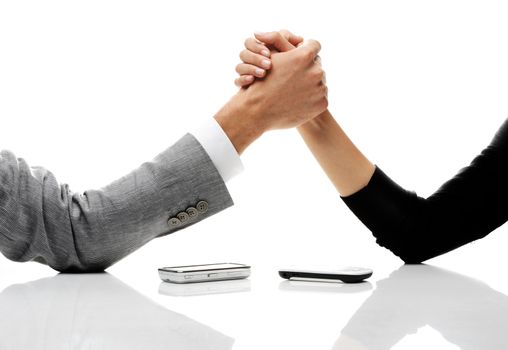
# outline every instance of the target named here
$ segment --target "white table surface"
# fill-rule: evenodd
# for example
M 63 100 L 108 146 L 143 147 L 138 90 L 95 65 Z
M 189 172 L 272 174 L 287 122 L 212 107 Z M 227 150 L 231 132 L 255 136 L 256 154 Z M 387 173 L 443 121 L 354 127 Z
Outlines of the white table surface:
M 180 285 L 169 285 L 159 281 L 155 270 L 125 268 L 115 268 L 115 272 L 79 275 L 55 274 L 45 267 L 34 264 L 12 264 L 9 271 L 1 270 L 5 286 L 0 295 L 0 325 L 3 335 L 0 339 L 1 349 L 258 349 L 414 349 L 435 347 L 441 349 L 505 349 L 508 341 L 505 335 L 508 318 L 508 297 L 479 280 L 431 265 L 403 266 L 392 271 L 380 268 L 368 282 L 354 285 L 284 281 L 274 271 L 254 269 L 249 280 Z M 9 279 L 17 283 L 5 283 Z M 37 272 L 40 278 L 33 278 Z

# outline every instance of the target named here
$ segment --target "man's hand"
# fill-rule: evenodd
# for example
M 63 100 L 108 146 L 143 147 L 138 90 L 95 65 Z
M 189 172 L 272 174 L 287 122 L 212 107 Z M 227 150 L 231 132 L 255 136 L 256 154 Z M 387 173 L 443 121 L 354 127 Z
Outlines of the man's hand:
M 268 130 L 291 128 L 301 125 L 324 111 L 328 107 L 327 94 L 327 88 L 324 82 L 324 73 L 317 59 L 320 48 L 319 42 L 310 40 L 303 43 L 296 48 L 291 44 L 293 49 L 288 52 L 271 54 L 270 73 L 247 89 L 242 89 L 219 111 L 215 117 L 234 145 L 240 155 L 246 147 L 258 137 Z M 270 32 L 264 35 L 275 35 Z

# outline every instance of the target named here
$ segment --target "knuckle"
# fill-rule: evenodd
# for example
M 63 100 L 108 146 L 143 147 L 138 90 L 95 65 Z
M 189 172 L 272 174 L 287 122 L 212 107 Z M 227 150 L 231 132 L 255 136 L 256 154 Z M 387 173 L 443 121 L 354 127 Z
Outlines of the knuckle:
M 319 81 L 320 80 L 323 78 L 323 71 L 316 66 L 312 71 L 312 78 L 313 78 Z
M 275 40 L 277 32 L 268 32 L 263 36 L 267 39 L 262 41 L 265 41 L 263 42 L 273 43 Z
M 322 80 L 324 76 L 324 72 L 320 67 L 316 66 L 316 68 L 312 69 L 310 73 L 311 80 L 312 79 L 316 81 L 320 81 Z
M 325 96 L 318 101 L 317 108 L 321 110 L 322 111 L 328 108 L 328 100 Z
M 311 49 L 306 47 L 302 51 L 302 58 L 305 62 L 309 62 L 315 59 L 315 53 Z
M 284 38 L 289 39 L 291 35 L 290 31 L 286 29 L 281 29 L 279 32 Z
M 283 34 L 282 36 L 281 32 L 274 32 L 274 40 L 276 41 L 280 41 L 284 39 Z
M 307 64 L 309 61 L 310 63 L 309 54 L 309 50 L 306 48 L 301 47 L 295 57 L 295 59 L 296 63 L 301 64 Z
M 321 43 L 317 40 L 312 39 L 310 40 L 309 40 L 316 49 L 316 50 L 318 53 L 321 49 Z

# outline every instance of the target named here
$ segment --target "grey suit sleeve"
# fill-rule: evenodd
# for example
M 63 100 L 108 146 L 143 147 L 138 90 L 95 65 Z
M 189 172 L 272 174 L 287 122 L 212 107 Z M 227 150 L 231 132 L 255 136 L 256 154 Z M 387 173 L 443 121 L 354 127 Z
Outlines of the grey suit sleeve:
M 29 166 L 24 160 L 7 151 L 0 152 L 0 251 L 8 258 L 15 261 L 36 261 L 46 264 L 59 271 L 74 272 L 86 272 L 103 270 L 142 246 L 154 238 L 172 233 L 202 220 L 232 205 L 232 200 L 220 175 L 205 151 L 192 135 L 188 134 L 150 162 L 144 163 L 136 170 L 99 190 L 90 190 L 83 193 L 73 193 L 66 184 L 60 185 L 52 173 L 42 168 Z M 201 201 L 208 202 L 208 209 L 177 227 L 168 225 L 168 220 Z

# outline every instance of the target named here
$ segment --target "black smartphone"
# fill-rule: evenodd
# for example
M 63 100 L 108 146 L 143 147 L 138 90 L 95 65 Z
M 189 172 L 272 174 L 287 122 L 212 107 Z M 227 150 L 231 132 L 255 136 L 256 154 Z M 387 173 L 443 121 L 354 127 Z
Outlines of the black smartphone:
M 346 283 L 359 283 L 372 276 L 373 272 L 371 269 L 355 267 L 349 267 L 339 270 L 323 271 L 296 269 L 284 269 L 279 271 L 280 277 L 290 280 L 322 281 L 323 282 L 335 282 L 340 281 Z

